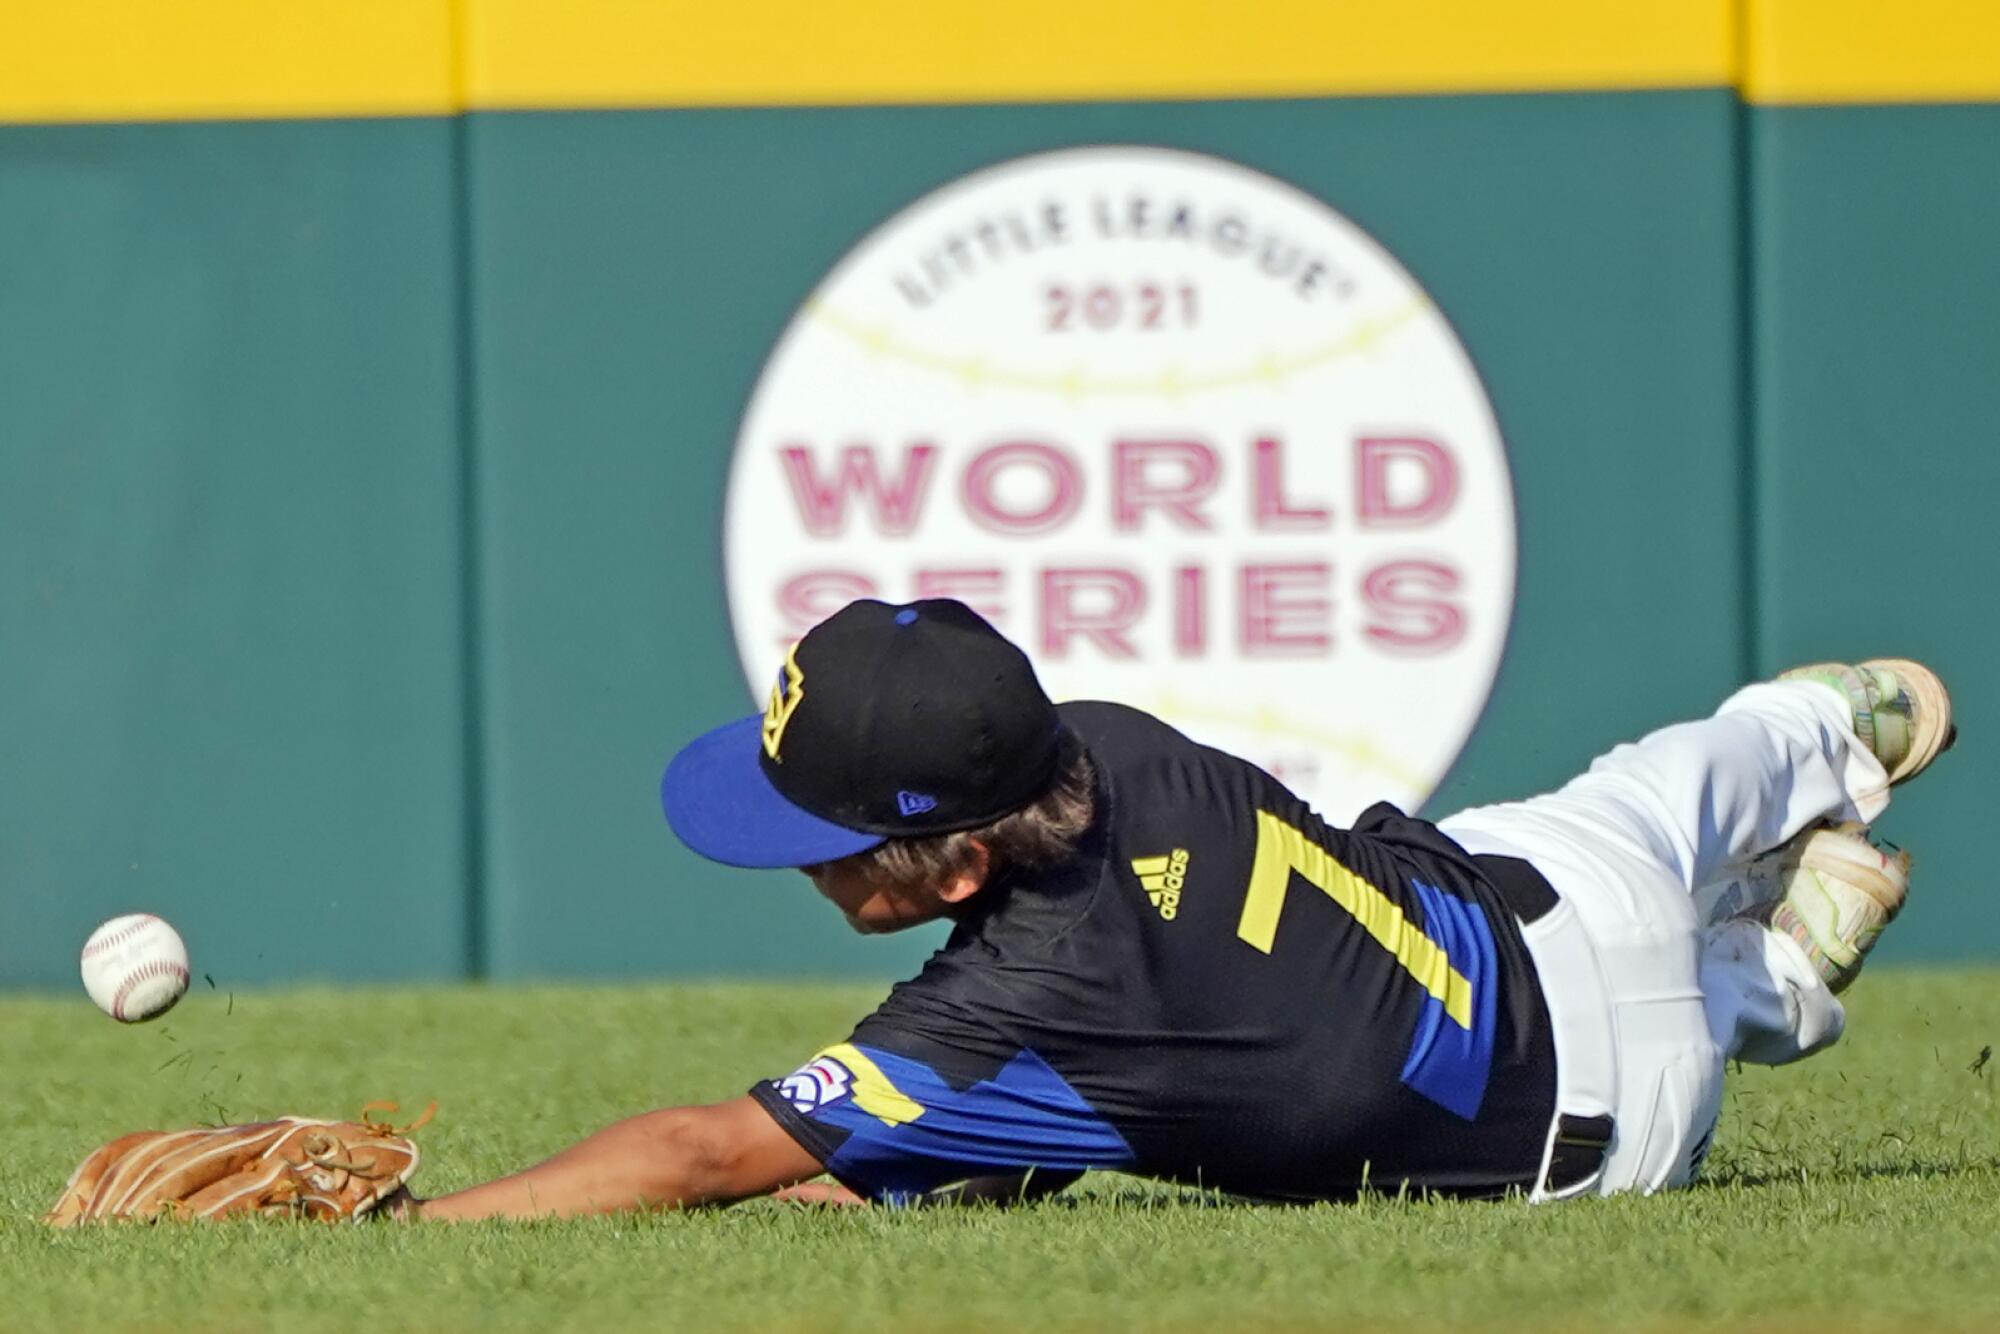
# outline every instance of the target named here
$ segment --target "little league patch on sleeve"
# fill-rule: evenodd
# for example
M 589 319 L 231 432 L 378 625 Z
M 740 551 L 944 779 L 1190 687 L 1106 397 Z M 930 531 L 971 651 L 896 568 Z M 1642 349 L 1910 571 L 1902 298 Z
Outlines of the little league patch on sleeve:
M 779 1082 L 778 1089 L 801 1115 L 809 1115 L 845 1100 L 852 1092 L 853 1076 L 847 1067 L 831 1056 L 821 1055 Z

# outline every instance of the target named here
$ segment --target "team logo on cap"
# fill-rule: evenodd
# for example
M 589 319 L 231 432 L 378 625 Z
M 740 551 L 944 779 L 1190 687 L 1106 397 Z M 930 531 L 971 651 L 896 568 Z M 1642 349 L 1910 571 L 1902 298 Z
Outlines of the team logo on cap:
M 797 661 L 795 645 L 788 654 L 778 680 L 772 689 L 761 730 L 763 748 L 773 761 L 781 761 L 780 748 L 784 733 L 804 697 L 804 674 Z

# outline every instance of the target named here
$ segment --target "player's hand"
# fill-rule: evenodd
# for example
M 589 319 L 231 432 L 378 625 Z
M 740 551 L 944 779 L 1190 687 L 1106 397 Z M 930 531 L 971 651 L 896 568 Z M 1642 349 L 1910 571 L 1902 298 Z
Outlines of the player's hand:
M 849 1189 L 835 1182 L 819 1181 L 801 1183 L 776 1192 L 772 1198 L 791 1203 L 827 1205 L 844 1207 L 865 1205 L 867 1201 Z
M 405 1185 L 386 1197 L 375 1207 L 374 1215 L 398 1222 L 411 1222 L 419 1219 L 424 1201 L 415 1195 Z

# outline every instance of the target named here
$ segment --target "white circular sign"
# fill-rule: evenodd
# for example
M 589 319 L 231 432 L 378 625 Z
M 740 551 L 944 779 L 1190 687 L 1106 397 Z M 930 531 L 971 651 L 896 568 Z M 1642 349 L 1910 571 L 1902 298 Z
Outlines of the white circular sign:
M 1225 160 L 1160 148 L 1100 147 L 1040 154 L 977 172 L 930 194 L 868 235 L 819 285 L 777 343 L 746 410 L 732 463 L 725 532 L 728 587 L 739 654 L 759 705 L 790 641 L 853 598 L 959 597 L 1028 650 L 1053 698 L 1123 700 L 1265 767 L 1336 821 L 1382 798 L 1414 809 L 1439 783 L 1478 719 L 1498 668 L 1512 609 L 1516 549 L 1511 482 L 1495 416 L 1463 346 L 1411 276 L 1355 223 L 1298 189 Z

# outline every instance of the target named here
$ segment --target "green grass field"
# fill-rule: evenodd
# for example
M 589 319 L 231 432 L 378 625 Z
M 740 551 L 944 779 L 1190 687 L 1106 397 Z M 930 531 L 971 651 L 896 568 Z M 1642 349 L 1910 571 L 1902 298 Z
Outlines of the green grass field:
M 527 1225 L 329 1227 L 257 1221 L 206 1227 L 122 1226 L 53 1234 L 35 1222 L 78 1157 L 118 1131 L 293 1112 L 350 1116 L 370 1097 L 441 1103 L 416 1187 L 430 1195 L 525 1164 L 615 1117 L 662 1103 L 728 1097 L 838 1038 L 878 993 L 870 987 L 471 988 L 224 994 L 201 986 L 162 1022 L 121 1028 L 77 998 L 0 1000 L 0 1114 L 10 1163 L 0 1187 L 0 1329 L 337 1329 L 906 1328 L 1305 1328 L 1964 1329 L 2000 1327 L 2000 1130 L 1985 1048 L 2000 1041 L 2000 973 L 1879 971 L 1851 993 L 1849 1038 L 1836 1050 L 1790 1070 L 1738 1072 L 1704 1185 L 1672 1196 L 1545 1207 L 1391 1200 L 1296 1209 L 1235 1204 L 1113 1176 L 1093 1177 L 1052 1202 L 1011 1212 L 841 1210 L 759 1203 L 722 1211 Z

